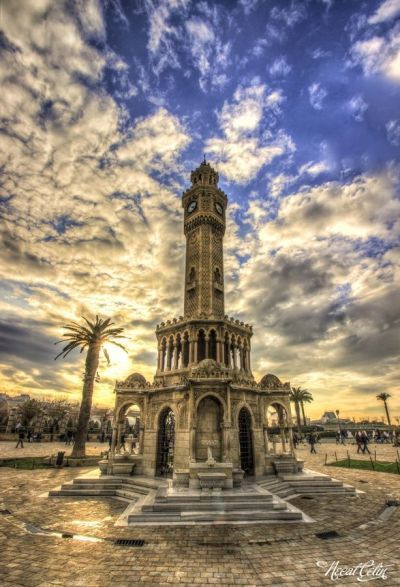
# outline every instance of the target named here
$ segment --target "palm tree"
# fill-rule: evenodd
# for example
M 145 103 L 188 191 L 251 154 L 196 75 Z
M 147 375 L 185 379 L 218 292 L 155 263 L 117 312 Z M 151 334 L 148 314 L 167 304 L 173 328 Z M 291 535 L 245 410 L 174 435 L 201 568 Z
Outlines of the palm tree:
M 379 400 L 384 402 L 384 405 L 386 413 L 388 424 L 390 426 L 391 426 L 391 422 L 388 409 L 387 402 L 387 401 L 391 396 L 390 394 L 383 392 L 378 395 L 375 397 Z
M 290 399 L 293 403 L 294 401 L 296 415 L 297 425 L 299 432 L 301 427 L 300 409 L 300 405 L 302 393 L 302 391 L 300 387 L 296 388 L 297 387 L 293 387 L 291 390 L 290 395 Z
M 311 393 L 306 389 L 303 389 L 299 388 L 301 391 L 301 396 L 300 403 L 303 419 L 304 426 L 306 426 L 306 418 L 305 414 L 304 403 L 310 403 L 313 401 L 313 397 Z
M 66 345 L 63 349 L 55 358 L 55 360 L 61 356 L 65 358 L 70 352 L 76 348 L 80 348 L 81 353 L 87 348 L 85 364 L 84 380 L 82 392 L 82 398 L 74 444 L 71 457 L 85 457 L 85 447 L 90 416 L 95 379 L 99 363 L 99 354 L 102 347 L 106 359 L 109 364 L 109 355 L 103 346 L 106 342 L 117 346 L 125 350 L 124 346 L 113 339 L 124 338 L 121 334 L 124 328 L 110 328 L 113 324 L 110 318 L 104 319 L 100 319 L 97 315 L 95 321 L 90 321 L 84 317 L 83 318 L 87 325 L 82 325 L 75 322 L 71 322 L 63 327 L 68 331 L 63 334 L 64 340 L 54 344 L 62 343 L 68 341 Z

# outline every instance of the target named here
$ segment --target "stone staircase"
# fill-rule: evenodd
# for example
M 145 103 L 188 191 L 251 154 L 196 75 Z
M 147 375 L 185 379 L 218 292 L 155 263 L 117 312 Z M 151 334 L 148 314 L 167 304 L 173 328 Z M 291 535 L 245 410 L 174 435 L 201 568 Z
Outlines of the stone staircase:
M 257 481 L 258 485 L 266 489 L 275 495 L 283 499 L 290 499 L 297 496 L 341 495 L 348 495 L 352 496 L 356 495 L 356 491 L 354 487 L 332 478 L 327 475 L 320 474 L 307 470 L 296 474 L 281 474 L 273 478 L 269 477 Z
M 129 502 L 136 501 L 141 497 L 156 489 L 165 482 L 137 476 L 133 477 L 123 477 L 111 476 L 113 477 L 88 475 L 74 479 L 72 483 L 63 484 L 60 488 L 48 492 L 50 497 L 86 497 L 90 496 L 103 497 L 116 497 L 125 500 Z
M 283 474 L 261 478 L 256 482 L 244 481 L 241 488 L 235 488 L 230 490 L 174 488 L 169 481 L 138 476 L 127 477 L 121 476 L 100 476 L 98 472 L 93 471 L 49 492 L 50 497 L 112 497 L 129 502 L 127 507 L 116 523 L 118 526 L 141 525 L 181 525 L 206 524 L 283 523 L 306 522 L 313 521 L 287 501 L 298 496 L 318 496 L 322 495 L 351 496 L 357 495 L 355 488 L 325 475 L 306 470 L 296 474 Z
M 300 522 L 304 521 L 302 512 L 273 495 L 267 490 L 250 484 L 241 490 L 225 490 L 217 492 L 213 491 L 184 490 L 176 491 L 172 488 L 160 487 L 153 496 L 150 495 L 136 503 L 132 510 L 127 513 L 127 525 L 153 525 L 210 524 L 237 523 L 269 523 Z

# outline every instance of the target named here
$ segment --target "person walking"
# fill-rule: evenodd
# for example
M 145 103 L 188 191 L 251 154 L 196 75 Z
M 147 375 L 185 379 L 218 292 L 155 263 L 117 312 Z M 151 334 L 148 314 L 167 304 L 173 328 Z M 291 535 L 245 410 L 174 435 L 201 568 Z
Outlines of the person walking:
M 368 449 L 369 438 L 366 431 L 364 430 L 361 435 L 362 451 L 363 453 L 368 452 L 368 454 L 371 454 L 369 448 Z
M 24 447 L 23 441 L 25 437 L 25 431 L 22 425 L 18 429 L 18 440 L 15 448 L 19 448 L 17 447 L 21 446 L 21 448 L 25 448 Z
M 310 453 L 315 454 L 317 454 L 315 449 L 316 437 L 314 433 L 312 431 L 309 435 L 308 439 L 310 446 Z
M 293 432 L 293 443 L 294 449 L 297 449 L 297 447 L 299 440 L 296 432 Z
M 357 446 L 357 454 L 361 453 L 359 452 L 364 452 L 363 449 L 363 445 L 362 434 L 361 430 L 358 430 L 355 436 L 355 438 Z
M 122 450 L 126 451 L 125 441 L 126 435 L 124 434 L 121 435 L 120 445 L 120 449 L 124 449 Z
M 70 446 L 72 441 L 73 436 L 73 432 L 70 428 L 68 431 L 67 429 L 65 443 L 68 446 Z

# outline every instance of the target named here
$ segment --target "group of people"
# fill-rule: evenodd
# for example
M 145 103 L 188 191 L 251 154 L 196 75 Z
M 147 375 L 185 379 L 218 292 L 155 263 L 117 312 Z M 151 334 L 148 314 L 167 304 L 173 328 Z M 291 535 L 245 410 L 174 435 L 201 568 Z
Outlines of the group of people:
M 378 444 L 388 443 L 392 443 L 394 447 L 400 447 L 400 431 L 394 431 L 389 432 L 385 430 L 374 430 L 370 431 L 362 430 L 358 430 L 354 436 L 357 447 L 357 453 L 370 453 L 368 446 L 372 441 Z M 346 429 L 338 429 L 336 436 L 336 444 L 346 444 L 346 440 L 349 440 L 352 436 Z M 319 441 L 318 435 L 314 430 L 307 435 L 307 441 L 310 446 L 310 452 L 316 454 L 315 446 Z M 294 432 L 293 436 L 294 446 L 296 448 L 300 438 Z
M 42 434 L 38 433 L 34 434 L 30 429 L 26 430 L 22 423 L 18 423 L 16 427 L 16 431 L 18 438 L 16 448 L 20 447 L 24 449 L 24 439 L 29 443 L 36 442 L 41 442 L 42 438 Z
M 360 452 L 364 453 L 368 452 L 370 455 L 370 449 L 369 451 L 368 445 L 370 441 L 370 439 L 366 431 L 362 430 L 364 431 L 358 430 L 355 435 L 355 439 L 357 446 L 357 454 L 361 453 Z

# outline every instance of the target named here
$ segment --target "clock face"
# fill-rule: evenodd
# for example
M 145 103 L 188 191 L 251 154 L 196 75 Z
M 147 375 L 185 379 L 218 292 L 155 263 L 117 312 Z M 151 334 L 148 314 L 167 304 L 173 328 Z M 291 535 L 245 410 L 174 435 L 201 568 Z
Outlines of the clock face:
M 197 203 L 196 201 L 192 201 L 188 206 L 187 211 L 189 214 L 193 212 L 196 208 L 197 207 Z
M 223 213 L 223 207 L 217 202 L 215 205 L 216 210 L 218 213 L 218 214 L 222 215 Z

